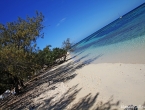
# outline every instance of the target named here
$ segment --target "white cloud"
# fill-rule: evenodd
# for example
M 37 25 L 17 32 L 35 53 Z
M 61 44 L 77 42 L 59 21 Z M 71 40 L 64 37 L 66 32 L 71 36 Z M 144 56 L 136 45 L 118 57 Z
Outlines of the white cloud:
M 66 20 L 66 18 L 63 18 L 63 20 L 62 18 L 56 26 L 58 26 Z

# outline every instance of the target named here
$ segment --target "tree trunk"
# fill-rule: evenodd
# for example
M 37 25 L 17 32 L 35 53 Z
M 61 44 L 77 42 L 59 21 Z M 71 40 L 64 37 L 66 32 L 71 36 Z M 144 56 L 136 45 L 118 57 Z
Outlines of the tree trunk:
M 25 88 L 25 86 L 23 82 L 24 81 L 20 79 L 20 81 L 19 82 L 21 87 L 24 88 Z
M 14 76 L 14 85 L 16 94 L 19 94 L 19 90 L 18 86 L 19 84 L 19 80 L 17 76 Z
M 64 63 L 66 60 L 66 55 L 64 55 Z
M 15 90 L 17 96 L 19 93 L 19 91 L 18 84 L 15 84 L 14 88 L 15 86 Z

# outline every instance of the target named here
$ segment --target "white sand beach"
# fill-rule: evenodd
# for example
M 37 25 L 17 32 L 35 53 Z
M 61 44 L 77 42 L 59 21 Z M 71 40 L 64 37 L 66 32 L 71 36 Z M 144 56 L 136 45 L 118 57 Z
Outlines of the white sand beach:
M 34 110 L 47 110 L 45 109 L 52 110 L 105 110 L 124 110 L 126 106 L 131 105 L 138 106 L 139 110 L 143 109 L 145 100 L 145 85 L 144 87 L 145 81 L 145 64 L 136 64 L 114 63 L 83 64 L 79 62 L 75 62 L 71 59 L 64 63 L 51 69 L 40 75 L 35 78 L 35 80 L 31 81 L 27 88 L 25 93 L 14 98 L 5 103 L 7 108 L 14 109 L 20 109 L 29 110 L 34 104 Z
M 49 85 L 48 83 L 45 83 L 36 88 L 35 87 L 40 95 L 35 98 L 31 99 L 34 105 L 39 105 L 37 109 L 45 109 L 50 107 L 51 106 L 54 110 L 58 106 L 63 106 L 63 102 L 65 104 L 67 104 L 62 108 L 67 110 L 72 109 L 85 109 L 85 108 L 90 110 L 98 108 L 98 110 L 102 110 L 110 106 L 110 110 L 111 109 L 115 108 L 119 110 L 123 110 L 125 107 L 129 105 L 140 106 L 145 102 L 145 85 L 144 87 L 145 81 L 145 64 L 136 64 L 114 63 L 103 63 L 83 65 L 79 62 L 77 63 L 73 62 L 73 59 L 70 60 L 52 69 L 47 73 L 44 73 L 48 76 L 50 71 L 51 72 L 52 72 L 63 67 L 61 75 L 64 71 L 63 69 L 68 69 L 65 74 L 75 74 L 76 76 L 68 81 L 64 81 L 64 80 L 54 84 Z M 51 97 L 53 97 L 48 104 L 45 100 L 47 100 Z M 69 55 L 67 59 L 72 58 Z M 50 90 L 51 87 L 55 87 L 55 88 Z M 71 66 L 66 66 L 69 65 Z M 69 100 L 72 99 L 71 101 Z
M 77 75 L 75 78 L 65 84 L 69 87 L 73 87 L 72 86 L 79 83 L 78 88 L 82 88 L 82 90 L 77 94 L 75 102 L 77 102 L 81 99 L 80 98 L 85 96 L 90 93 L 93 95 L 95 95 L 98 91 L 99 95 L 96 102 L 96 103 L 100 101 L 105 102 L 107 102 L 112 96 L 113 102 L 121 101 L 118 107 L 116 108 L 120 109 L 124 109 L 120 107 L 131 105 L 136 105 L 138 106 L 143 104 L 145 100 L 144 98 L 145 96 L 145 85 L 144 87 L 145 81 L 145 64 L 130 64 L 112 63 L 103 63 L 101 64 L 92 64 L 85 66 L 82 68 L 76 71 Z
M 70 102 L 66 104 L 68 104 L 65 108 L 66 110 L 71 109 L 86 109 L 84 108 L 91 110 L 98 108 L 98 110 L 102 110 L 109 106 L 112 107 L 109 109 L 111 109 L 115 108 L 119 110 L 123 110 L 126 106 L 131 105 L 138 106 L 141 110 L 143 106 L 142 106 L 145 101 L 144 96 L 145 98 L 145 85 L 144 87 L 145 81 L 145 64 L 133 64 L 113 63 L 101 63 L 97 64 L 93 64 L 85 65 L 68 74 L 76 74 L 76 76 L 70 80 L 69 80 L 65 82 L 58 83 L 55 85 L 56 89 L 51 91 L 47 91 L 46 93 L 42 93 L 39 97 L 35 98 L 34 98 L 33 102 L 37 105 L 41 100 L 42 99 L 43 104 L 45 105 L 44 99 L 46 99 L 51 96 L 54 96 L 53 100 L 51 100 L 51 104 L 54 105 L 59 103 L 62 97 L 65 100 L 69 100 L 70 97 L 73 93 L 73 91 L 77 91 L 77 92 L 74 97 L 74 99 Z M 55 68 L 54 70 L 62 66 L 66 66 L 69 63 L 73 61 L 71 60 Z M 70 93 L 68 93 L 69 89 L 72 90 Z M 40 106 L 39 106 L 40 109 L 44 107 Z M 77 63 L 76 68 L 78 65 Z M 92 104 L 91 106 L 88 105 Z M 85 107 L 89 106 L 88 108 Z

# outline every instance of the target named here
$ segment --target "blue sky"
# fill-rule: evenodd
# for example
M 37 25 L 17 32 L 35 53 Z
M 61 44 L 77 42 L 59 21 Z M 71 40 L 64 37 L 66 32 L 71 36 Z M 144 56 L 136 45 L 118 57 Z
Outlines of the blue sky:
M 145 0 L 0 0 L 0 23 L 4 24 L 7 22 L 16 21 L 18 17 L 18 16 L 23 18 L 25 19 L 27 15 L 30 16 L 35 16 L 35 14 L 36 10 L 43 13 L 43 14 L 45 18 L 43 23 L 45 27 L 43 30 L 44 34 L 44 38 L 42 39 L 38 39 L 38 46 L 42 49 L 47 45 L 52 45 L 52 47 L 61 47 L 62 43 L 66 38 L 70 38 L 73 43 L 75 43 L 81 40 L 96 31 L 128 12 L 145 2 Z

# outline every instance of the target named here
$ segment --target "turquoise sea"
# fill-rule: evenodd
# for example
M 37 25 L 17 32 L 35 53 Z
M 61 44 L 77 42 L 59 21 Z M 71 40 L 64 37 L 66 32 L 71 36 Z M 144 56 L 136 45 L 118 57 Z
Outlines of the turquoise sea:
M 145 3 L 126 14 L 117 19 L 94 33 L 82 40 L 73 46 L 72 49 L 75 51 L 71 52 L 71 56 L 76 60 L 74 61 L 79 61 L 87 63 L 141 63 L 145 64 Z

